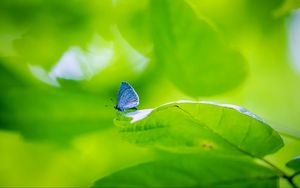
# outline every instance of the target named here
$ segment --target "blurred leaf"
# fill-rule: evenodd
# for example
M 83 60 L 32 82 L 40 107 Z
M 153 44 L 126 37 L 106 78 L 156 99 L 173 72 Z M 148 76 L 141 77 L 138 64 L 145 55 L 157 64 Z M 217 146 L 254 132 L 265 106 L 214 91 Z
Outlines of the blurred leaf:
M 37 1 L 33 0 L 25 1 L 20 0 L 12 1 L 5 0 L 0 2 L 0 24 L 8 36 L 12 33 L 20 33 L 20 37 L 14 40 L 14 48 L 24 63 L 28 63 L 44 65 L 48 68 L 53 65 L 68 48 L 74 45 L 85 46 L 95 33 L 100 32 L 103 36 L 110 32 L 110 27 L 112 23 L 112 17 L 110 16 L 112 11 L 112 4 L 110 0 L 104 0 L 100 2 L 73 0 L 66 2 L 56 0 L 50 1 Z M 97 14 L 100 10 L 101 14 Z
M 206 155 L 200 157 L 197 155 L 182 155 L 180 156 L 174 156 L 171 158 L 145 163 L 121 170 L 113 174 L 96 181 L 92 187 L 171 187 L 269 187 L 278 187 L 278 176 L 271 170 L 265 167 L 259 165 L 249 158 L 225 157 Z
M 246 34 L 252 33 L 263 34 L 267 37 L 272 33 L 278 32 L 278 26 L 282 27 L 282 22 L 285 19 L 280 19 L 274 16 L 274 11 L 282 4 L 283 0 L 264 1 L 258 0 L 217 0 L 213 1 L 207 0 L 186 0 L 193 9 L 198 17 L 207 21 L 212 25 L 219 29 L 219 30 L 226 39 L 234 44 L 236 39 L 244 38 L 249 39 L 249 36 Z
M 54 89 L 48 90 L 44 89 L 14 88 L 1 93 L 0 98 L 0 120 L 1 122 L 0 129 L 14 130 L 22 133 L 24 137 L 35 139 L 47 139 L 59 141 L 68 141 L 75 136 L 94 131 L 107 128 L 113 125 L 111 120 L 114 115 L 113 105 L 105 107 L 110 103 L 109 97 L 105 97 L 105 94 L 99 95 L 84 93 L 80 92 L 77 90 L 63 91 L 60 89 Z
M 149 0 L 145 0 L 137 2 L 136 0 L 119 0 L 121 1 L 116 1 L 116 5 L 114 7 L 116 18 L 116 23 L 122 34 L 131 45 L 135 48 L 142 53 L 147 55 L 152 52 L 153 44 L 151 34 L 151 25 L 149 9 Z
M 0 159 L 0 186 L 86 186 L 98 178 L 122 168 L 158 158 L 160 160 L 133 167 L 136 174 L 132 173 L 132 167 L 106 178 L 115 178 L 113 183 L 127 182 L 152 186 L 152 182 L 187 184 L 191 182 L 203 187 L 243 187 L 276 187 L 277 177 L 272 171 L 260 166 L 255 162 L 264 162 L 260 158 L 278 150 L 283 145 L 280 137 L 264 122 L 252 114 L 236 107 L 205 103 L 168 105 L 131 114 L 134 119 L 139 115 L 140 121 L 130 122 L 130 117 L 119 116 L 116 122 L 124 138 L 138 145 L 128 143 L 117 136 L 112 121 L 116 114 L 109 98 L 116 97 L 120 81 L 131 81 L 140 95 L 141 106 L 153 106 L 177 99 L 219 94 L 237 87 L 246 78 L 245 61 L 239 52 L 249 61 L 249 76 L 242 89 L 237 92 L 229 92 L 212 100 L 243 105 L 260 114 L 279 130 L 299 135 L 300 101 L 299 72 L 292 67 L 287 56 L 294 48 L 289 48 L 290 43 L 297 43 L 295 32 L 286 19 L 299 5 L 299 0 L 163 0 L 103 0 L 99 1 L 69 0 L 0 0 L 0 148 L 1 152 Z M 275 165 L 284 170 L 285 163 L 297 154 L 299 146 L 285 137 L 286 147 L 268 158 Z M 69 149 L 58 147 L 67 141 Z M 52 84 L 61 87 L 53 88 L 44 83 Z M 49 140 L 59 142 L 47 144 Z
M 276 33 L 279 25 L 280 27 L 283 19 L 279 19 L 274 16 L 274 11 L 281 5 L 284 0 L 260 1 L 262 0 L 245 0 L 245 3 L 243 9 L 242 7 L 242 11 L 244 11 L 245 15 L 243 15 L 244 19 L 244 23 L 242 24 L 248 24 L 248 22 L 251 22 L 251 25 L 256 26 L 260 31 L 265 33 L 266 34 L 270 34 L 274 29 Z M 252 13 L 255 12 L 255 14 Z M 238 32 L 238 30 L 235 31 Z
M 26 31 L 20 39 L 15 40 L 14 45 L 16 47 L 18 54 L 22 57 L 24 62 L 28 63 L 50 65 L 57 61 L 64 51 L 68 49 L 69 46 L 77 44 L 83 45 L 91 37 L 93 33 L 90 29 L 91 18 L 86 6 L 80 1 L 75 1 L 71 4 L 58 1 L 49 1 L 42 3 L 28 3 L 27 5 L 30 9 L 23 9 L 25 13 L 33 17 L 30 19 L 25 19 L 27 23 L 26 27 Z M 12 8 L 19 5 L 18 3 L 10 3 L 8 6 Z M 21 15 L 17 16 L 21 18 Z
M 300 156 L 298 156 L 296 157 L 288 162 L 287 162 L 286 166 L 294 170 L 299 171 L 300 171 Z
M 261 157 L 273 153 L 283 146 L 283 142 L 279 134 L 260 118 L 243 108 L 232 105 L 219 104 L 208 102 L 197 102 L 187 101 L 185 102 L 177 102 L 169 103 L 153 109 L 135 111 L 125 114 L 125 116 L 121 115 L 115 119 L 115 123 L 119 128 L 122 135 L 131 142 L 143 145 L 148 145 L 171 151 L 181 152 L 202 151 L 211 151 L 231 154 L 236 155 L 243 155 Z
M 281 16 L 287 14 L 296 9 L 300 7 L 300 0 L 285 0 L 282 4 L 275 12 L 275 13 L 277 16 Z
M 21 87 L 26 85 L 26 83 L 22 80 L 21 76 L 11 70 L 10 69 L 6 64 L 4 60 L 0 59 L 0 87 L 2 91 L 7 90 L 5 89 L 16 87 L 16 86 Z
M 198 19 L 189 6 L 184 1 L 178 0 L 165 0 L 167 1 L 152 0 L 151 5 L 153 29 L 153 35 L 158 62 L 162 65 L 170 78 L 181 90 L 190 95 L 195 97 L 203 95 L 212 95 L 224 92 L 237 87 L 245 78 L 246 74 L 244 58 L 236 51 L 229 48 L 224 44 L 219 35 L 209 24 L 202 20 Z
M 88 187 L 97 178 L 111 172 L 125 164 L 130 165 L 136 164 L 147 161 L 153 158 L 153 154 L 147 150 L 135 146 L 126 142 L 120 138 L 114 127 L 110 129 L 100 130 L 89 133 L 85 133 L 71 140 L 67 144 L 44 140 L 29 140 L 22 137 L 19 133 L 0 130 L 0 148 L 1 152 L 0 159 L 0 187 L 56 187 L 55 185 L 62 187 Z

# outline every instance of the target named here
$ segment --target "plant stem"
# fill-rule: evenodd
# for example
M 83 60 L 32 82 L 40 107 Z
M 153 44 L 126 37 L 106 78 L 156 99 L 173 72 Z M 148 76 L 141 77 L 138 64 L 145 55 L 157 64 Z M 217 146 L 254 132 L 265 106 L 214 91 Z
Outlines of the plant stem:
M 291 176 L 292 179 L 296 176 L 300 174 L 300 171 L 296 172 Z
M 298 187 L 293 181 L 293 176 L 285 176 L 287 177 L 282 177 L 286 179 L 287 179 L 290 184 L 291 184 L 293 188 L 298 188 Z
M 293 178 L 300 173 L 299 171 L 297 174 L 297 172 L 291 176 L 289 176 L 283 171 L 272 163 L 263 158 L 260 159 L 265 162 L 265 163 L 269 165 L 276 170 L 279 174 L 279 176 L 287 180 L 293 188 L 298 188 L 298 186 L 293 182 Z

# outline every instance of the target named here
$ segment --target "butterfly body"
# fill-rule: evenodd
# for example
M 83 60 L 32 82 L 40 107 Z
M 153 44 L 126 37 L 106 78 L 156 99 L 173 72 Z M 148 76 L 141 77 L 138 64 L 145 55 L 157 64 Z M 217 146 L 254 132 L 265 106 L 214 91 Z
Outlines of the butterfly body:
M 119 90 L 118 95 L 117 103 L 115 107 L 118 111 L 124 111 L 130 109 L 136 109 L 139 103 L 139 98 L 136 92 L 132 86 L 127 82 L 122 82 Z

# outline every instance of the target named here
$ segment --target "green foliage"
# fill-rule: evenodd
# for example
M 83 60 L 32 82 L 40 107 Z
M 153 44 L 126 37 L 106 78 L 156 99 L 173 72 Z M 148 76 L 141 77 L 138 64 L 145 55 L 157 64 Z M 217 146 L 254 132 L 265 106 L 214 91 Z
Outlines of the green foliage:
M 297 20 L 295 13 L 299 7 L 299 0 L 144 0 L 104 0 L 98 1 L 76 0 L 0 0 L 0 165 L 0 186 L 7 187 L 76 186 L 87 187 L 97 180 L 94 186 L 133 187 L 145 187 L 174 185 L 212 187 L 299 187 L 298 159 L 289 160 L 299 154 L 300 90 L 300 81 L 298 65 L 290 54 L 299 50 L 290 43 L 297 43 Z M 140 109 L 147 109 L 118 115 L 112 124 L 115 114 L 114 107 L 120 81 L 129 81 L 140 96 Z M 181 99 L 215 101 L 220 103 L 202 102 L 184 102 L 164 103 Z M 223 105 L 218 103 L 236 104 L 247 108 L 264 118 L 268 123 L 245 109 L 231 105 Z
M 232 89 L 241 83 L 244 79 L 246 74 L 244 58 L 236 51 L 228 47 L 229 45 L 224 43 L 219 34 L 213 27 L 203 20 L 199 19 L 189 6 L 184 1 L 178 0 L 168 0 L 164 1 L 156 0 L 151 0 L 151 15 L 153 26 L 153 38 L 158 61 L 163 67 L 172 81 L 181 89 L 188 94 L 195 97 L 200 96 L 217 94 Z M 180 79 L 177 78 L 180 73 Z
M 48 139 L 63 142 L 69 142 L 69 140 L 77 135 L 108 128 L 111 124 L 111 120 L 114 116 L 114 112 L 106 109 L 105 104 L 106 100 L 103 98 L 99 98 L 99 96 L 78 94 L 56 90 L 47 91 L 43 90 L 29 90 L 25 88 L 13 91 L 9 90 L 2 93 L 0 98 L 2 103 L 1 106 L 1 129 L 20 131 L 25 137 L 33 139 L 39 139 L 43 140 Z M 78 100 L 75 105 L 74 100 Z
M 286 166 L 296 171 L 300 171 L 300 157 L 298 156 L 293 159 L 287 162 Z
M 217 152 L 235 155 L 239 154 L 260 157 L 275 152 L 284 145 L 280 135 L 261 119 L 250 112 L 240 107 L 232 105 L 228 105 L 216 104 L 208 102 L 176 102 L 167 104 L 151 110 L 142 110 L 125 114 L 125 119 L 122 115 L 115 120 L 115 123 L 119 128 L 122 135 L 131 142 L 144 145 L 153 145 L 157 147 L 169 149 L 181 152 L 186 151 L 204 151 L 211 150 Z
M 268 187 L 272 188 L 278 186 L 278 176 L 271 170 L 257 164 L 250 158 L 226 156 L 222 156 L 206 154 L 205 156 L 199 156 L 195 154 L 191 154 L 187 155 L 176 155 L 170 158 L 146 163 L 138 165 L 122 170 L 95 182 L 95 184 L 91 187 L 117 187 L 115 188 L 124 187 L 250 187 Z
M 225 105 L 207 102 L 195 102 L 188 101 L 184 102 L 175 102 L 160 106 L 154 109 L 141 110 L 124 114 L 119 114 L 115 121 L 116 124 L 124 138 L 139 145 L 154 147 L 168 152 L 175 153 L 166 159 L 143 164 L 123 170 L 96 182 L 95 186 L 103 187 L 108 186 L 117 187 L 160 186 L 175 185 L 187 187 L 228 186 L 236 186 L 249 187 L 262 184 L 267 187 L 273 187 L 277 185 L 278 176 L 275 171 L 262 166 L 255 161 L 255 159 L 261 159 L 265 155 L 273 153 L 283 146 L 283 142 L 278 133 L 274 130 L 260 118 L 243 108 L 232 105 Z M 135 182 L 134 179 L 140 179 Z
M 281 16 L 285 14 L 289 14 L 291 10 L 295 10 L 300 7 L 300 1 L 298 0 L 285 0 L 279 8 L 277 9 L 275 13 L 276 13 L 276 14 Z

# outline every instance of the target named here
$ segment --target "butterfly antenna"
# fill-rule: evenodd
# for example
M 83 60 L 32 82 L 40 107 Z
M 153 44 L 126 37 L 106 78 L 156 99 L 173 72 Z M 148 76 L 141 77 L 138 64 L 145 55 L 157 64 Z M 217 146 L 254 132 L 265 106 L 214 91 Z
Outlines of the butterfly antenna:
M 116 101 L 113 100 L 113 98 L 110 98 L 111 104 L 114 106 L 116 102 Z
M 109 104 L 106 104 L 104 105 L 106 109 L 107 108 L 109 107 L 110 108 L 115 106 L 115 104 L 112 97 L 111 99 L 110 97 L 110 101 Z

